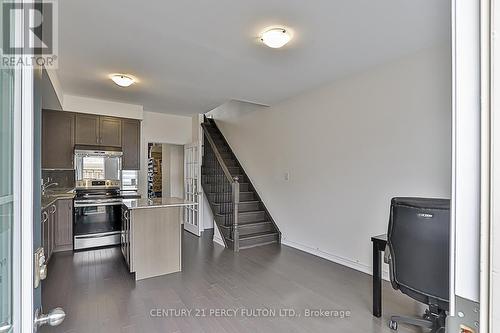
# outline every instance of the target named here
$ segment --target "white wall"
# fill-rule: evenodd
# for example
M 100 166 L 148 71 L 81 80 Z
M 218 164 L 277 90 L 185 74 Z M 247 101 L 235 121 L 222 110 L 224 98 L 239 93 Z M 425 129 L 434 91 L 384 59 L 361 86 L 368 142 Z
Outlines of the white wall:
M 143 116 L 143 120 L 141 124 L 141 170 L 139 174 L 139 191 L 144 197 L 147 196 L 147 143 L 166 143 L 178 145 L 182 145 L 190 143 L 192 138 L 192 118 L 190 117 L 180 116 L 144 111 Z
M 201 124 L 203 121 L 203 115 L 201 114 L 196 114 L 192 116 L 192 142 L 196 142 L 202 139 L 202 133 Z
M 230 102 L 210 112 L 213 116 L 271 213 L 283 234 L 283 243 L 308 251 L 366 272 L 371 272 L 371 236 L 386 233 L 391 196 L 450 197 L 451 161 L 451 73 L 450 54 L 447 47 L 436 47 L 344 79 L 267 108 L 239 102 Z M 285 172 L 290 174 L 289 182 L 285 180 Z
M 64 93 L 60 82 L 57 73 L 57 71 L 53 69 L 46 69 L 46 72 L 49 78 L 60 105 L 64 105 Z

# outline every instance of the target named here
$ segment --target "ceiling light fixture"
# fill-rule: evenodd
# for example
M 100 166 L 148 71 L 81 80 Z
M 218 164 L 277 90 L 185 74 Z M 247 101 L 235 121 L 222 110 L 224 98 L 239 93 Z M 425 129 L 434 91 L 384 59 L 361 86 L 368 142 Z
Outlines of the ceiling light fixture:
M 123 74 L 114 74 L 110 75 L 110 77 L 113 82 L 119 86 L 123 87 L 127 87 L 135 83 L 136 81 L 136 79 L 129 75 Z
M 271 48 L 280 48 L 287 44 L 292 38 L 291 33 L 286 29 L 282 27 L 275 27 L 271 28 L 267 28 L 261 35 L 261 41 L 266 45 Z

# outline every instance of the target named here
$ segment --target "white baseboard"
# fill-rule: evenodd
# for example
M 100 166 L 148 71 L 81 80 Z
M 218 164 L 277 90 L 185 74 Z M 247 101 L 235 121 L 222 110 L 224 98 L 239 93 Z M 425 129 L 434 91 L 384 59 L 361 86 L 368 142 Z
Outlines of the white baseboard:
M 218 227 L 218 226 L 214 220 L 214 227 L 213 242 L 224 247 L 225 247 L 225 244 L 222 238 L 222 236 Z
M 330 253 L 293 241 L 282 238 L 282 244 L 305 252 L 339 264 L 356 270 L 367 274 L 372 275 L 372 269 L 370 266 Z M 383 268 L 382 273 L 382 278 L 387 281 L 390 281 L 389 274 L 387 270 Z
M 217 237 L 214 235 L 213 240 L 213 242 L 217 244 L 223 246 L 221 247 L 225 247 L 225 245 L 222 239 L 223 238 Z

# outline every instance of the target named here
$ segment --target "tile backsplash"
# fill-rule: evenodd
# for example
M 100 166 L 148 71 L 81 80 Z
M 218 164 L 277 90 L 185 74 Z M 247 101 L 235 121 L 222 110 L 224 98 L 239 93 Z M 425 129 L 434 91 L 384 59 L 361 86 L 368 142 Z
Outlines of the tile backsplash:
M 51 182 L 58 182 L 58 188 L 75 188 L 75 170 L 64 170 L 42 169 L 42 178 L 45 182 L 49 176 Z

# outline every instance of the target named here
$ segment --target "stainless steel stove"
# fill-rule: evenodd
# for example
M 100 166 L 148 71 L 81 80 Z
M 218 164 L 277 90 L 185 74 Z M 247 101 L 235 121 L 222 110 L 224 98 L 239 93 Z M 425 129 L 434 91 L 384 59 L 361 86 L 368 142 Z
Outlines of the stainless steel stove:
M 116 245 L 120 244 L 121 224 L 121 209 L 122 201 L 119 189 L 111 189 L 77 189 L 74 204 L 74 249 L 77 250 L 105 246 Z
M 121 184 L 122 151 L 97 151 L 76 149 L 75 154 L 75 169 L 76 195 L 74 201 L 74 226 L 73 230 L 74 242 L 74 249 L 78 250 L 120 244 L 121 232 L 121 209 L 122 201 L 120 192 Z

